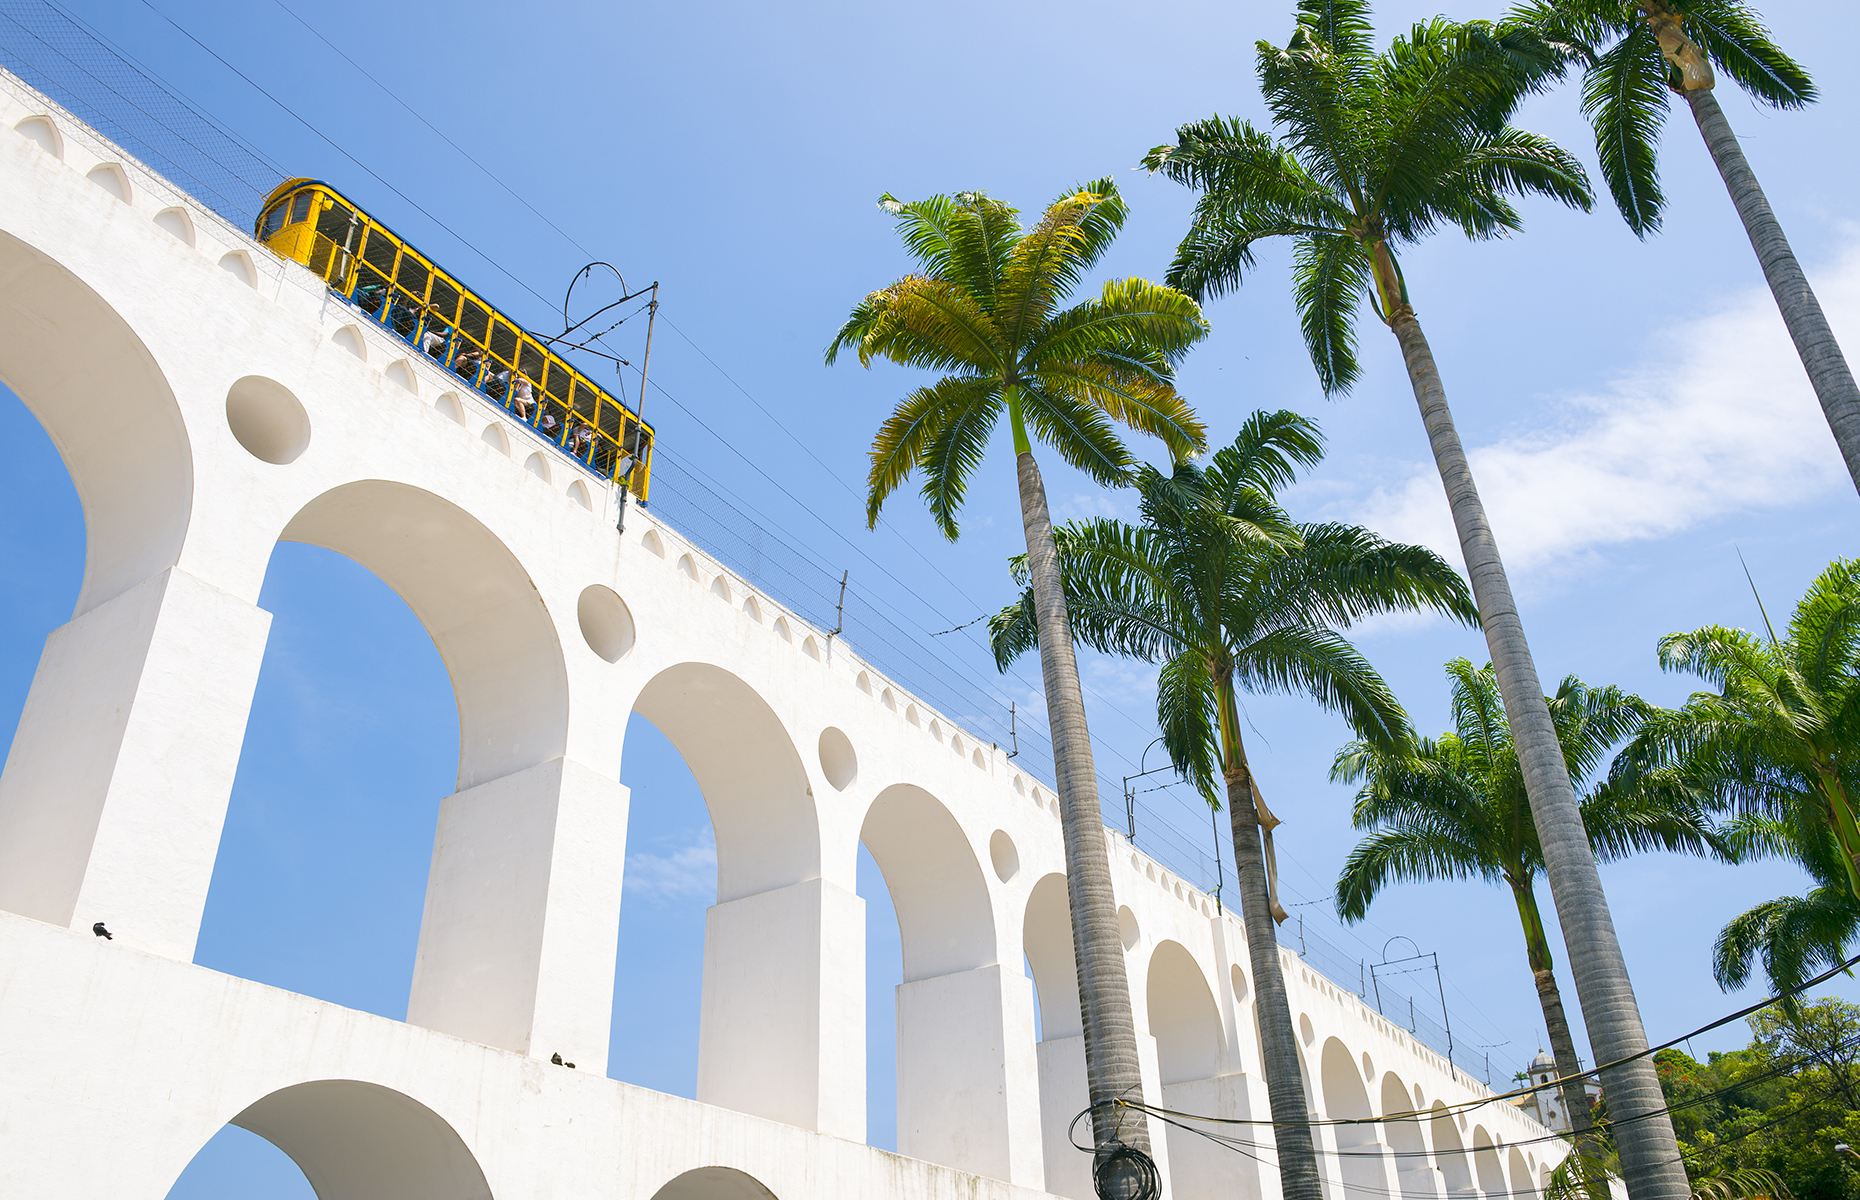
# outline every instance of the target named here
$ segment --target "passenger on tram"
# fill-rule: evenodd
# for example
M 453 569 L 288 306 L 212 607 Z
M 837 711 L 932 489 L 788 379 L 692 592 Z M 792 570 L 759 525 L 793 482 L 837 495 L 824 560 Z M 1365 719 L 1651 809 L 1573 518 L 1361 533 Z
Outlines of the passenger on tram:
M 570 418 L 568 434 L 568 450 L 580 459 L 592 448 L 594 440 L 594 430 L 587 422 L 577 415 Z
M 510 387 L 509 400 L 525 421 L 530 420 L 535 403 L 535 399 L 530 380 L 519 371 L 510 376 Z
M 354 298 L 357 305 L 370 314 L 378 313 L 384 300 L 386 292 L 385 284 L 378 282 L 370 282 L 359 285 L 354 292 Z
M 545 404 L 537 422 L 537 429 L 552 441 L 559 441 L 560 422 Z
M 484 359 L 484 351 L 473 347 L 462 352 L 453 360 L 453 370 L 460 376 L 468 380 L 473 379 L 482 367 Z
M 444 325 L 427 327 L 421 336 L 421 350 L 430 357 L 443 360 L 448 340 Z

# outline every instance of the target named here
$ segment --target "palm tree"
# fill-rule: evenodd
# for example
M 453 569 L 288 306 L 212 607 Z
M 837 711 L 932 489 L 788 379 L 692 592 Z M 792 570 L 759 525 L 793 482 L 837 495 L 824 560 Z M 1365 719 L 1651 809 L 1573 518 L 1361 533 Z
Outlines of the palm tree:
M 1372 613 L 1431 608 L 1473 623 L 1477 617 L 1460 576 L 1428 549 L 1387 543 L 1363 528 L 1340 524 L 1293 525 L 1273 495 L 1322 453 L 1317 427 L 1293 412 L 1256 412 L 1206 468 L 1179 463 L 1169 476 L 1147 466 L 1137 474 L 1142 524 L 1103 519 L 1069 524 L 1057 531 L 1060 575 L 1076 638 L 1101 651 L 1161 663 L 1157 702 L 1159 728 L 1174 766 L 1217 810 L 1226 795 L 1282 1184 L 1285 1200 L 1320 1200 L 1320 1184 L 1273 922 L 1285 918 L 1275 898 L 1270 815 L 1245 754 L 1236 691 L 1302 693 L 1344 716 L 1361 736 L 1382 745 L 1400 741 L 1408 720 L 1378 674 L 1335 629 Z M 1001 668 L 1044 638 L 1036 586 L 991 620 L 992 644 Z M 1018 560 L 1015 575 L 1026 584 L 1027 561 Z
M 1813 811 L 1805 806 L 1786 819 L 1755 812 L 1742 814 L 1725 824 L 1724 835 L 1741 857 L 1776 856 L 1794 859 L 1816 884 L 1802 896 L 1786 895 L 1754 906 L 1728 923 L 1714 942 L 1712 964 L 1714 977 L 1727 992 L 1745 986 L 1759 963 L 1773 993 L 1791 993 L 1817 972 L 1844 963 L 1848 946 L 1860 937 L 1860 905 L 1849 890 L 1842 864 L 1843 856 L 1825 821 L 1809 816 Z M 1785 1008 L 1794 1008 L 1797 999 L 1792 994 L 1784 999 Z
M 1801 863 L 1821 885 L 1807 897 L 1778 900 L 1745 913 L 1720 935 L 1715 968 L 1721 983 L 1741 984 L 1760 947 L 1772 980 L 1799 979 L 1797 969 L 1814 961 L 1840 962 L 1840 947 L 1853 932 L 1850 914 L 1860 902 L 1860 829 L 1855 806 L 1860 797 L 1860 561 L 1835 560 L 1810 584 L 1780 638 L 1764 614 L 1766 637 L 1718 625 L 1666 636 L 1658 645 L 1663 668 L 1699 675 L 1718 690 L 1694 693 L 1680 709 L 1656 713 L 1617 764 L 1616 773 L 1625 780 L 1666 775 L 1681 780 L 1721 807 L 1773 819 L 1744 827 L 1753 848 L 1789 855 Z
M 945 374 L 907 396 L 881 427 L 871 452 L 867 515 L 874 526 L 886 498 L 916 470 L 923 470 L 922 494 L 945 536 L 954 541 L 965 488 L 1005 410 L 1012 430 L 1026 545 L 1036 595 L 1043 681 L 1052 731 L 1095 1138 L 1101 1162 L 1115 1143 L 1149 1152 L 1143 1122 L 1120 1135 L 1115 1098 L 1142 1099 L 1137 1044 L 1091 750 L 1067 612 L 1057 575 L 1052 524 L 1030 434 L 1102 484 L 1125 482 L 1134 461 L 1114 430 L 1117 422 L 1156 437 L 1179 459 L 1205 448 L 1205 431 L 1174 387 L 1173 365 L 1208 330 L 1197 304 L 1178 290 L 1135 278 L 1106 282 L 1098 297 L 1060 307 L 1112 243 L 1128 211 L 1108 178 L 1073 190 L 1057 198 L 1031 228 L 1022 230 L 1016 210 L 977 191 L 907 203 L 882 197 L 919 269 L 860 301 L 825 353 L 829 365 L 850 348 L 867 367 L 876 357 Z
M 1816 98 L 1816 89 L 1805 70 L 1775 45 L 1754 9 L 1740 0 L 1529 0 L 1511 14 L 1551 41 L 1569 46 L 1585 63 L 1581 106 L 1594 125 L 1602 173 L 1628 226 L 1641 238 L 1659 229 L 1666 198 L 1659 179 L 1656 145 L 1672 94 L 1685 99 L 1736 208 L 1855 485 L 1860 488 L 1860 388 L 1715 95 L 1716 71 L 1723 71 L 1757 101 L 1782 110 L 1800 108 Z
M 1295 297 L 1311 356 L 1327 393 L 1346 390 L 1358 375 L 1354 327 L 1359 302 L 1367 293 L 1399 344 L 1444 485 L 1520 760 L 1592 1045 L 1609 1070 L 1603 1082 L 1624 1121 L 1623 1156 L 1635 1200 L 1685 1200 L 1685 1182 L 1654 1066 L 1639 1055 L 1648 1043 L 1586 833 L 1498 549 L 1452 417 L 1438 369 L 1411 302 L 1394 250 L 1450 223 L 1475 239 L 1501 235 L 1522 226 L 1508 196 L 1537 193 L 1586 210 L 1592 202 L 1586 176 L 1567 150 L 1507 123 L 1522 94 L 1551 77 L 1557 57 L 1528 29 L 1436 21 L 1420 24 L 1377 56 L 1365 0 L 1300 0 L 1298 26 L 1287 48 L 1260 43 L 1257 59 L 1263 97 L 1283 138 L 1236 118 L 1216 118 L 1180 127 L 1175 144 L 1152 149 L 1144 165 L 1203 192 L 1168 279 L 1200 299 L 1228 291 L 1251 269 L 1255 243 L 1281 235 L 1295 240 Z
M 1384 886 L 1401 881 L 1476 879 L 1508 885 L 1516 905 L 1562 1091 L 1581 1153 L 1597 1159 L 1579 1061 L 1556 980 L 1551 947 L 1533 891 L 1544 860 L 1493 670 L 1459 657 L 1448 663 L 1454 730 L 1436 739 L 1414 738 L 1390 748 L 1358 741 L 1339 750 L 1330 776 L 1334 782 L 1361 783 L 1353 813 L 1356 828 L 1375 831 L 1353 850 L 1336 884 L 1338 909 L 1345 921 L 1359 922 Z M 1609 861 L 1651 849 L 1728 856 L 1703 808 L 1685 792 L 1602 785 L 1582 796 L 1581 816 L 1598 861 Z M 1592 688 L 1570 675 L 1547 701 L 1573 788 L 1581 788 L 1611 748 L 1635 731 L 1652 706 L 1614 687 Z

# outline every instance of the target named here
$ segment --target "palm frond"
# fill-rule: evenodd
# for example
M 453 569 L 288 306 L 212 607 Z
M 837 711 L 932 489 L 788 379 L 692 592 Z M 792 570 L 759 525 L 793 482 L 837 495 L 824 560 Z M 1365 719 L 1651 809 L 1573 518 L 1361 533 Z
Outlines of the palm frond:
M 1758 99 L 1774 107 L 1790 109 L 1803 107 L 1817 98 L 1817 90 L 1807 71 L 1778 47 L 1753 10 L 1738 0 L 1705 0 L 1694 5 L 1684 14 L 1684 28 L 1716 66 Z
M 1357 379 L 1360 369 L 1356 354 L 1355 318 L 1372 279 L 1371 255 L 1360 239 L 1344 235 L 1321 235 L 1298 238 L 1294 261 L 1294 300 L 1307 349 L 1326 395 L 1345 394 Z
M 1666 65 L 1653 35 L 1644 24 L 1636 21 L 1622 39 L 1599 56 L 1584 76 L 1581 99 L 1582 110 L 1594 127 L 1601 173 L 1625 221 L 1637 236 L 1644 238 L 1660 229 L 1665 198 L 1658 172 L 1657 147 L 1670 93 L 1666 83 Z
M 875 527 L 883 505 L 888 496 L 923 463 L 933 443 L 958 414 L 972 409 L 992 396 L 999 398 L 998 380 L 985 376 L 951 376 L 911 393 L 882 425 L 870 453 L 867 506 L 868 528 Z

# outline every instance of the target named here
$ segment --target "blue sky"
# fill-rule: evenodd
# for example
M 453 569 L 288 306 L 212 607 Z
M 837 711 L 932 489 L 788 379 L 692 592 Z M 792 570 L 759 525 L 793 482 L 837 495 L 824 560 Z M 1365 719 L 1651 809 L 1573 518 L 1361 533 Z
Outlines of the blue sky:
M 1006 442 L 974 481 L 961 542 L 944 543 L 907 493 L 866 533 L 859 489 L 870 434 L 914 377 L 893 368 L 821 367 L 821 350 L 852 302 L 905 268 L 876 198 L 980 187 L 1032 211 L 1073 182 L 1113 174 L 1131 203 L 1132 220 L 1101 274 L 1162 274 L 1191 197 L 1131 167 L 1180 122 L 1220 112 L 1259 117 L 1251 45 L 1289 32 L 1285 4 L 606 5 L 498 5 L 323 7 L 289 3 L 577 242 L 665 290 L 652 370 L 676 402 L 652 401 L 662 447 L 752 513 L 862 583 L 867 601 L 919 633 L 971 619 L 1010 597 L 1003 562 L 1020 544 Z M 1587 216 L 1530 203 L 1524 236 L 1474 246 L 1444 235 L 1403 257 L 1418 312 L 1433 342 L 1547 681 L 1571 672 L 1675 704 L 1692 685 L 1657 671 L 1655 639 L 1708 622 L 1755 623 L 1739 549 L 1774 613 L 1832 557 L 1854 553 L 1855 502 L 1732 210 L 1683 108 L 1666 136 L 1667 231 L 1642 244 L 1605 208 Z M 453 784 L 458 727 L 442 662 L 404 603 L 360 567 L 320 549 L 279 546 L 260 603 L 276 614 L 197 955 L 199 963 L 396 1018 L 403 1014 L 437 805 Z M 526 320 L 548 325 L 548 308 L 486 259 L 552 299 L 587 256 L 313 38 L 277 3 L 155 2 L 355 158 L 352 162 L 205 56 L 145 5 L 69 0 L 72 8 L 291 172 L 325 177 Z M 1219 441 L 1254 407 L 1293 407 L 1323 423 L 1331 453 L 1290 496 L 1299 517 L 1348 519 L 1458 555 L 1393 339 L 1364 318 L 1365 380 L 1341 401 L 1321 397 L 1296 332 L 1283 251 L 1270 250 L 1246 288 L 1208 307 L 1215 333 L 1184 367 L 1181 385 Z M 1540 1045 L 1538 1010 L 1507 898 L 1477 885 L 1397 888 L 1354 931 L 1339 930 L 1322 897 L 1353 840 L 1347 793 L 1325 781 L 1343 726 L 1301 702 L 1252 698 L 1250 749 L 1276 807 L 1287 890 L 1314 932 L 1371 961 L 1396 934 L 1440 953 L 1456 1025 L 1507 1075 Z M 638 718 L 627 729 L 623 779 L 634 791 L 610 1075 L 687 1096 L 693 1090 L 703 915 L 715 882 L 703 803 L 674 749 Z M 1821 84 L 1823 100 L 1804 113 L 1772 114 L 1721 88 L 1726 109 L 1849 350 L 1860 355 L 1860 230 L 1852 222 L 1851 125 L 1860 109 L 1860 71 L 1834 50 L 1860 35 L 1850 8 L 1777 0 L 1764 13 Z M 1783 865 L 1730 868 L 1649 856 L 1604 871 L 1651 1036 L 1670 1037 L 1738 1005 L 1709 979 L 1708 944 L 1729 916 L 1802 883 Z M 17 716 L 46 634 L 69 617 L 82 567 L 82 517 L 53 447 L 9 395 L 0 404 L 0 715 Z M 1386 621 L 1358 638 L 1425 731 L 1445 727 L 1444 660 L 1485 654 L 1478 635 L 1430 621 Z M 1103 774 L 1130 773 L 1153 732 L 1146 670 L 1092 659 L 1085 670 Z M 891 1145 L 890 990 L 898 975 L 895 921 L 868 861 L 872 1141 Z M 198 1158 L 173 1196 L 309 1195 L 286 1159 L 234 1130 Z M 1594 158 L 1569 88 L 1531 102 L 1518 121 Z M 1101 492 L 1048 459 L 1044 466 L 1058 516 L 1129 512 L 1128 498 Z M 1190 804 L 1160 792 L 1152 811 L 1196 839 L 1206 825 Z M 991 673 L 977 640 L 939 640 L 963 673 Z M 1379 7 L 1385 32 L 1440 7 L 1404 1 Z M 1696 1051 L 1742 1043 L 1733 1027 L 1697 1041 Z M 1448 15 L 1494 16 L 1494 6 L 1465 3 Z

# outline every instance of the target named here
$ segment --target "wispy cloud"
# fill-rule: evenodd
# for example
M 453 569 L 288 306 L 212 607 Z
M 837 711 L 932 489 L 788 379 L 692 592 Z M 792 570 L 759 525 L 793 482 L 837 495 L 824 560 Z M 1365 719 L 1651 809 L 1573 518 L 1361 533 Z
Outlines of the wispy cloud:
M 1768 291 L 1755 288 L 1714 314 L 1677 323 L 1650 334 L 1644 361 L 1594 392 L 1549 399 L 1543 425 L 1468 451 L 1507 564 L 1523 570 L 1565 567 L 1606 546 L 1671 535 L 1727 514 L 1804 503 L 1842 488 L 1846 476 L 1818 405 Z M 1458 564 L 1460 556 L 1438 475 L 1430 462 L 1414 465 L 1405 477 L 1338 505 L 1348 516 L 1398 540 L 1423 542 Z M 1860 245 L 1855 245 L 1813 281 L 1833 327 L 1850 351 L 1860 355 Z
M 661 854 L 640 850 L 629 853 L 626 859 L 623 888 L 627 892 L 656 902 L 714 897 L 716 892 L 717 864 L 715 841 L 711 830 L 707 829 L 692 832 L 686 844 L 669 848 L 668 852 Z

